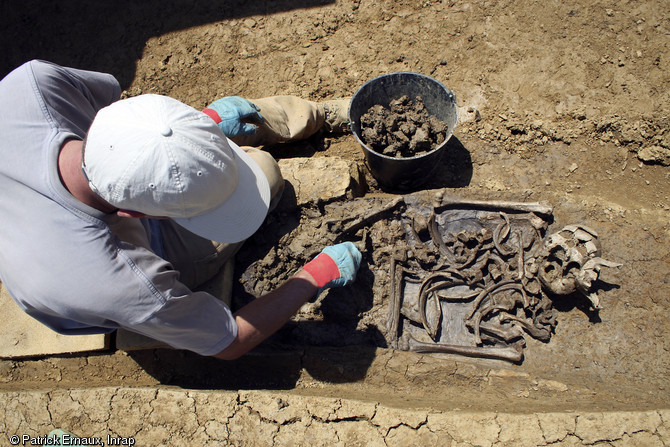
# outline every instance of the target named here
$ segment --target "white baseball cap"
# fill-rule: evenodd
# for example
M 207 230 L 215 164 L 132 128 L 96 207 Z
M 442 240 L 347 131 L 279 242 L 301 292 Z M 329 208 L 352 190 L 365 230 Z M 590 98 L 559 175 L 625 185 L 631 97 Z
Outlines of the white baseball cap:
M 227 139 L 216 123 L 207 115 L 175 99 L 158 95 L 143 95 L 116 102 L 98 112 L 87 134 L 82 163 L 83 169 L 91 187 L 100 197 L 119 209 L 136 211 L 150 216 L 168 217 L 195 234 L 214 241 L 229 243 L 242 241 L 252 235 L 260 226 L 267 215 L 270 199 L 270 188 L 266 177 L 257 163 L 233 142 Z

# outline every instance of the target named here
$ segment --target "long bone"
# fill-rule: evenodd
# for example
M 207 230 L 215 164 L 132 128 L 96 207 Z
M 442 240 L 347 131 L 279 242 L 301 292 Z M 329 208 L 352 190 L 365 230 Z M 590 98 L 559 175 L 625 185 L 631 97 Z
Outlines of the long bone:
M 391 289 L 390 293 L 392 302 L 391 301 L 390 313 L 387 325 L 387 330 L 391 337 L 393 343 L 396 343 L 398 336 L 399 329 L 400 307 L 399 290 L 401 281 L 397 277 L 398 275 L 396 271 L 396 261 L 394 257 L 391 257 L 390 264 L 390 273 Z
M 418 341 L 409 335 L 408 344 L 410 350 L 416 352 L 433 352 L 455 354 L 479 358 L 489 358 L 506 360 L 514 362 L 520 362 L 523 357 L 523 352 L 514 346 L 498 347 L 475 347 L 435 343 L 426 343 Z
M 403 274 L 406 270 L 401 266 L 399 266 L 397 261 L 394 256 L 391 256 L 390 265 L 391 295 L 391 308 L 390 317 L 388 322 L 387 329 L 392 336 L 393 341 L 397 341 L 399 333 L 399 328 L 401 308 L 401 299 Z
M 402 197 L 397 197 L 385 205 L 368 214 L 355 219 L 347 224 L 346 226 L 337 237 L 335 241 L 341 241 L 345 236 L 356 233 L 360 229 L 378 220 L 401 205 L 405 205 Z
M 480 209 L 491 209 L 518 212 L 529 212 L 549 216 L 553 213 L 553 207 L 543 202 L 525 202 L 489 201 L 465 199 L 451 196 L 444 194 L 439 205 L 435 210 L 450 207 L 455 205 L 464 206 Z

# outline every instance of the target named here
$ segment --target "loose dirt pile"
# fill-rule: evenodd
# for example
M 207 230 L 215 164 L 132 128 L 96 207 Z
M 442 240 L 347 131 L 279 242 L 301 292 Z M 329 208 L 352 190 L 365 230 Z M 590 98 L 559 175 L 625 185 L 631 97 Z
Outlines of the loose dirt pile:
M 427 111 L 421 97 L 417 96 L 415 102 L 405 95 L 391 101 L 388 109 L 381 105 L 376 105 L 372 107 L 361 117 L 362 139 L 373 150 L 387 156 L 399 158 L 413 157 L 433 150 L 445 141 L 447 129 L 447 125 Z

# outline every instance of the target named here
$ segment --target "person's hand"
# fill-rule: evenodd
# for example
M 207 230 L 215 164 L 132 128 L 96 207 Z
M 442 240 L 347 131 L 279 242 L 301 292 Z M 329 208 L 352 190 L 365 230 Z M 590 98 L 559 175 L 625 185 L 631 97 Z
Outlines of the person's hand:
M 258 128 L 257 124 L 263 122 L 263 118 L 259 111 L 260 109 L 253 103 L 243 98 L 236 96 L 222 98 L 213 102 L 203 111 L 215 120 L 222 131 L 229 138 L 233 138 L 239 136 L 250 136 L 255 134 Z
M 306 271 L 315 279 L 320 292 L 324 289 L 348 285 L 354 281 L 361 262 L 362 255 L 356 246 L 350 242 L 346 242 L 324 248 L 322 252 L 314 259 L 306 264 L 302 269 Z

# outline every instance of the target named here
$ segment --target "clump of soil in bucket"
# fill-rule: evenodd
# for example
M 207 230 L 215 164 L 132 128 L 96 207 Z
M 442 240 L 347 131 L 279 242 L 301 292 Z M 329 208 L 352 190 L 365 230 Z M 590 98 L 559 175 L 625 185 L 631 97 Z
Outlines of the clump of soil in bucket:
M 432 151 L 445 141 L 448 126 L 427 111 L 421 97 L 417 96 L 413 102 L 406 94 L 399 98 L 392 100 L 387 108 L 381 105 L 373 105 L 361 118 L 361 136 L 363 141 L 368 147 L 377 152 L 390 157 L 403 158 L 411 157 Z

